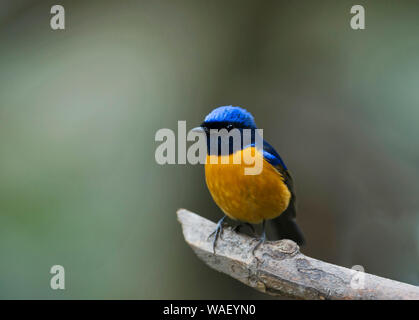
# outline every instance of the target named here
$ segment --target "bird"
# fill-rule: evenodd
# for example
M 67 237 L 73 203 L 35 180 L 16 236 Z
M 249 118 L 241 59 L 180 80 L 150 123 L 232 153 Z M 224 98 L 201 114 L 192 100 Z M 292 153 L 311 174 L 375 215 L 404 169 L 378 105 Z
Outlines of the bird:
M 237 106 L 220 106 L 211 111 L 205 118 L 201 125 L 191 130 L 206 134 L 207 153 L 205 164 L 205 176 L 206 184 L 213 199 L 224 215 L 218 222 L 216 228 L 209 237 L 215 236 L 212 244 L 214 254 L 217 240 L 223 231 L 223 224 L 226 217 L 241 223 L 235 228 L 236 232 L 243 225 L 247 225 L 254 231 L 253 224 L 262 224 L 262 233 L 252 251 L 253 256 L 258 247 L 266 241 L 266 221 L 271 220 L 277 233 L 278 238 L 292 240 L 301 246 L 305 244 L 304 236 L 296 221 L 296 196 L 294 190 L 294 184 L 289 170 L 276 150 L 264 138 L 258 147 L 257 140 L 258 129 L 252 114 L 245 109 Z M 259 174 L 245 174 L 244 168 L 249 166 L 243 161 L 235 163 L 231 160 L 237 155 L 241 160 L 249 152 L 263 165 Z M 233 144 L 233 138 L 221 139 L 223 132 L 229 134 L 233 129 L 240 134 L 240 143 Z M 250 132 L 250 139 L 246 139 L 245 134 Z

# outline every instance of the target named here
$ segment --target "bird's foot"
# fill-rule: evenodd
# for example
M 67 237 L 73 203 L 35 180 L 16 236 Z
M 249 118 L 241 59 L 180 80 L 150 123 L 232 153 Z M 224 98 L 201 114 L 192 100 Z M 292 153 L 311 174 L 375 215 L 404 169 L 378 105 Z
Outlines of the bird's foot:
M 255 252 L 260 245 L 264 243 L 265 243 L 266 239 L 266 237 L 264 236 L 258 239 L 254 239 L 258 241 L 254 248 L 252 250 L 252 255 L 255 256 Z
M 208 237 L 209 240 L 213 235 L 215 235 L 214 238 L 212 245 L 213 245 L 213 252 L 215 255 L 215 250 L 216 242 L 219 236 L 222 239 L 221 235 L 223 230 L 223 222 L 226 217 L 225 215 L 224 217 L 219 220 L 217 224 L 216 228 Z
M 258 247 L 266 241 L 265 223 L 265 222 L 264 220 L 263 225 L 263 231 L 262 236 L 258 239 L 254 239 L 258 241 L 254 248 L 252 250 L 252 256 L 255 256 L 255 252 Z

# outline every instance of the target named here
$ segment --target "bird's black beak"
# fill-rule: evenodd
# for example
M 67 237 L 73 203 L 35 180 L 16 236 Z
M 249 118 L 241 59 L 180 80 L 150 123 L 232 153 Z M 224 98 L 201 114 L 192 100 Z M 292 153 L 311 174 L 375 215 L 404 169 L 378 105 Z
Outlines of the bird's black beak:
M 196 127 L 191 130 L 193 132 L 202 133 L 206 133 L 206 131 L 204 127 L 200 126 L 198 127 Z

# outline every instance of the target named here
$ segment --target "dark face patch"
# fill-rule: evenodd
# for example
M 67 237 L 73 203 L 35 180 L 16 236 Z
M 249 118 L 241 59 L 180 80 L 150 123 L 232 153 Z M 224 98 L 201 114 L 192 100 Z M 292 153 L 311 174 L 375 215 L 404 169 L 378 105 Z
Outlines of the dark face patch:
M 237 129 L 252 129 L 252 127 L 243 125 L 242 123 L 226 122 L 220 122 L 216 121 L 218 122 L 203 122 L 201 125 L 202 129 L 203 127 L 206 132 L 209 132 L 210 129 L 216 129 L 218 130 L 225 129 L 228 131 L 229 131 L 236 128 Z

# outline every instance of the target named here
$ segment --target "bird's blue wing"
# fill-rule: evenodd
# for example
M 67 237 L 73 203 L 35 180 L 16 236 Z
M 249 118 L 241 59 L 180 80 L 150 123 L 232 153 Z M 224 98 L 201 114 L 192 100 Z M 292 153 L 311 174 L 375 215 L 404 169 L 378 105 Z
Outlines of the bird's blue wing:
M 278 218 L 274 219 L 273 223 L 279 238 L 281 239 L 285 238 L 294 240 L 297 244 L 302 245 L 305 243 L 305 239 L 301 230 L 298 226 L 296 222 L 296 197 L 294 191 L 293 180 L 285 164 L 279 155 L 271 145 L 264 140 L 263 155 L 266 161 L 276 168 L 283 178 L 286 185 L 291 193 L 291 198 L 288 207 Z
M 263 140 L 263 156 L 266 161 L 276 168 L 282 173 L 286 172 L 287 168 L 285 164 L 282 159 L 276 151 L 267 141 Z M 247 148 L 248 147 L 256 147 L 256 145 L 254 142 L 250 144 L 243 147 L 243 149 Z
M 273 220 L 275 230 L 279 239 L 291 239 L 302 246 L 305 242 L 304 236 L 301 230 L 296 223 L 296 197 L 294 192 L 293 181 L 292 177 L 285 164 L 279 155 L 275 150 L 268 142 L 264 141 L 263 148 L 263 155 L 264 159 L 276 169 L 281 175 L 291 194 L 291 198 L 287 209 L 277 218 Z M 251 146 L 255 146 L 255 144 L 251 144 Z
M 294 191 L 293 180 L 284 162 L 276 151 L 268 142 L 264 141 L 263 149 L 263 153 L 264 159 L 274 167 L 280 173 L 283 178 L 286 185 L 291 193 L 291 198 L 289 207 L 286 215 L 290 214 L 291 217 L 295 217 L 296 213 L 295 212 L 295 195 Z
M 287 168 L 285 164 L 279 155 L 276 151 L 268 142 L 264 140 L 263 149 L 263 155 L 266 160 L 267 161 L 271 164 L 276 167 L 281 166 L 283 170 L 287 171 Z

